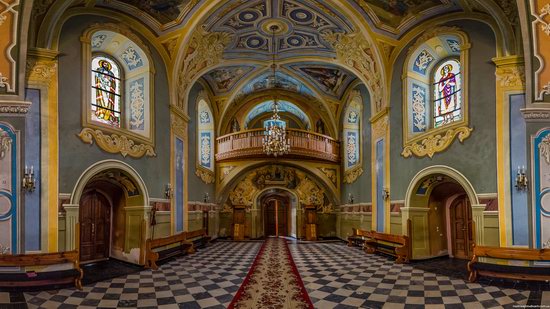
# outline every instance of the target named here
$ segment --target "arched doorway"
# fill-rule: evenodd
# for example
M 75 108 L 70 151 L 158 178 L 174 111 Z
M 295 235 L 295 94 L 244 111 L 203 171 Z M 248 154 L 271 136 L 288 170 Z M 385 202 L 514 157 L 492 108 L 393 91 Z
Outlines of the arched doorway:
M 402 209 L 403 226 L 410 225 L 409 236 L 411 240 L 412 253 L 413 259 L 422 259 L 448 255 L 455 258 L 466 259 L 471 258 L 471 246 L 475 243 L 481 243 L 477 230 L 483 229 L 482 220 L 484 205 L 480 205 L 471 185 L 465 177 L 454 169 L 442 166 L 435 166 L 426 169 L 417 174 L 410 184 L 406 196 L 405 205 Z M 474 225 L 474 217 L 476 217 L 481 226 Z
M 264 234 L 266 237 L 273 236 L 288 236 L 290 227 L 289 223 L 290 219 L 290 197 L 283 194 L 275 193 L 270 194 L 266 194 L 259 203 L 263 208 L 264 226 Z

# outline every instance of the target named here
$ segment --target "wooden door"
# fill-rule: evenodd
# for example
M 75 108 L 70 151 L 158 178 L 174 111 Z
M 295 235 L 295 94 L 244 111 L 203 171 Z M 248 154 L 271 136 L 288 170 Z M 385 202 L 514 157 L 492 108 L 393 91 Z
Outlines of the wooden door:
M 456 199 L 452 204 L 450 209 L 451 215 L 452 250 L 455 258 L 466 259 L 471 259 L 470 246 L 473 242 L 472 231 L 472 217 L 470 204 L 468 199 L 464 196 Z
M 287 236 L 288 232 L 288 215 L 287 211 L 288 207 L 284 201 L 277 199 L 273 199 L 268 201 L 265 207 L 265 236 Z
M 82 262 L 104 259 L 109 258 L 110 238 L 110 205 L 106 198 L 96 191 L 92 191 L 83 196 L 80 203 L 80 257 Z

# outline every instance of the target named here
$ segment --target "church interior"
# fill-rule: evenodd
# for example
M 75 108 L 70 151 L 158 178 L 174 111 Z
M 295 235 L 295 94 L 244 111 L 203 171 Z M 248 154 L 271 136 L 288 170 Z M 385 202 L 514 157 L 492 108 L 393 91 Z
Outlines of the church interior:
M 509 308 L 550 306 L 550 0 L 537 0 L 0 0 L 0 308 Z

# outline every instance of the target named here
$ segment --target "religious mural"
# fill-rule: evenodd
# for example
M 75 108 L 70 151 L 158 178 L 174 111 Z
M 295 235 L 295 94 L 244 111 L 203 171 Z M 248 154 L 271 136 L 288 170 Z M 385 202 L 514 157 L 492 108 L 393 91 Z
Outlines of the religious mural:
M 18 253 L 18 211 L 17 202 L 18 198 L 17 185 L 17 164 L 18 160 L 17 139 L 15 131 L 8 125 L 0 122 L 0 254 L 13 254 Z M 24 171 L 29 172 L 29 170 L 26 166 Z
M 248 66 L 236 66 L 234 67 L 226 67 L 218 69 L 204 75 L 213 90 L 217 93 L 221 93 L 226 92 L 230 90 L 244 77 L 254 69 L 254 67 Z
M 165 24 L 175 20 L 179 17 L 183 10 L 189 3 L 193 2 L 193 0 L 156 0 L 152 1 L 130 0 L 117 0 L 136 7 L 139 9 L 144 11 L 153 17 L 162 24 Z
M 92 120 L 106 124 L 115 127 L 120 127 L 121 115 L 121 74 L 119 66 L 112 60 L 102 56 L 97 56 L 92 61 L 92 100 L 91 104 L 92 114 Z
M 299 201 L 302 205 L 315 205 L 319 211 L 329 212 L 333 209 L 333 205 L 327 197 L 325 189 L 320 186 L 307 174 L 297 169 L 291 167 L 278 165 L 270 165 L 265 167 L 253 170 L 230 191 L 228 201 L 224 208 L 227 209 L 237 205 L 244 205 L 249 209 L 253 207 L 255 202 L 254 199 L 258 194 L 262 190 L 269 187 L 283 187 L 295 192 L 298 197 Z

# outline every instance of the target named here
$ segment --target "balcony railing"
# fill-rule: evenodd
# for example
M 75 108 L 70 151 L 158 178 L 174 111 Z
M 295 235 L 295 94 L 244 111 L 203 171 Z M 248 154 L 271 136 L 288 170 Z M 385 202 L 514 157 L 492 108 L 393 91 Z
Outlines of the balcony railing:
M 289 154 L 285 154 L 284 157 L 324 160 L 332 162 L 339 162 L 340 147 L 339 142 L 327 136 L 307 131 L 294 129 L 287 129 L 287 138 L 290 144 L 290 150 Z M 216 161 L 235 159 L 262 157 L 268 156 L 263 151 L 263 147 L 264 129 L 254 129 L 225 135 L 217 138 L 217 146 Z

